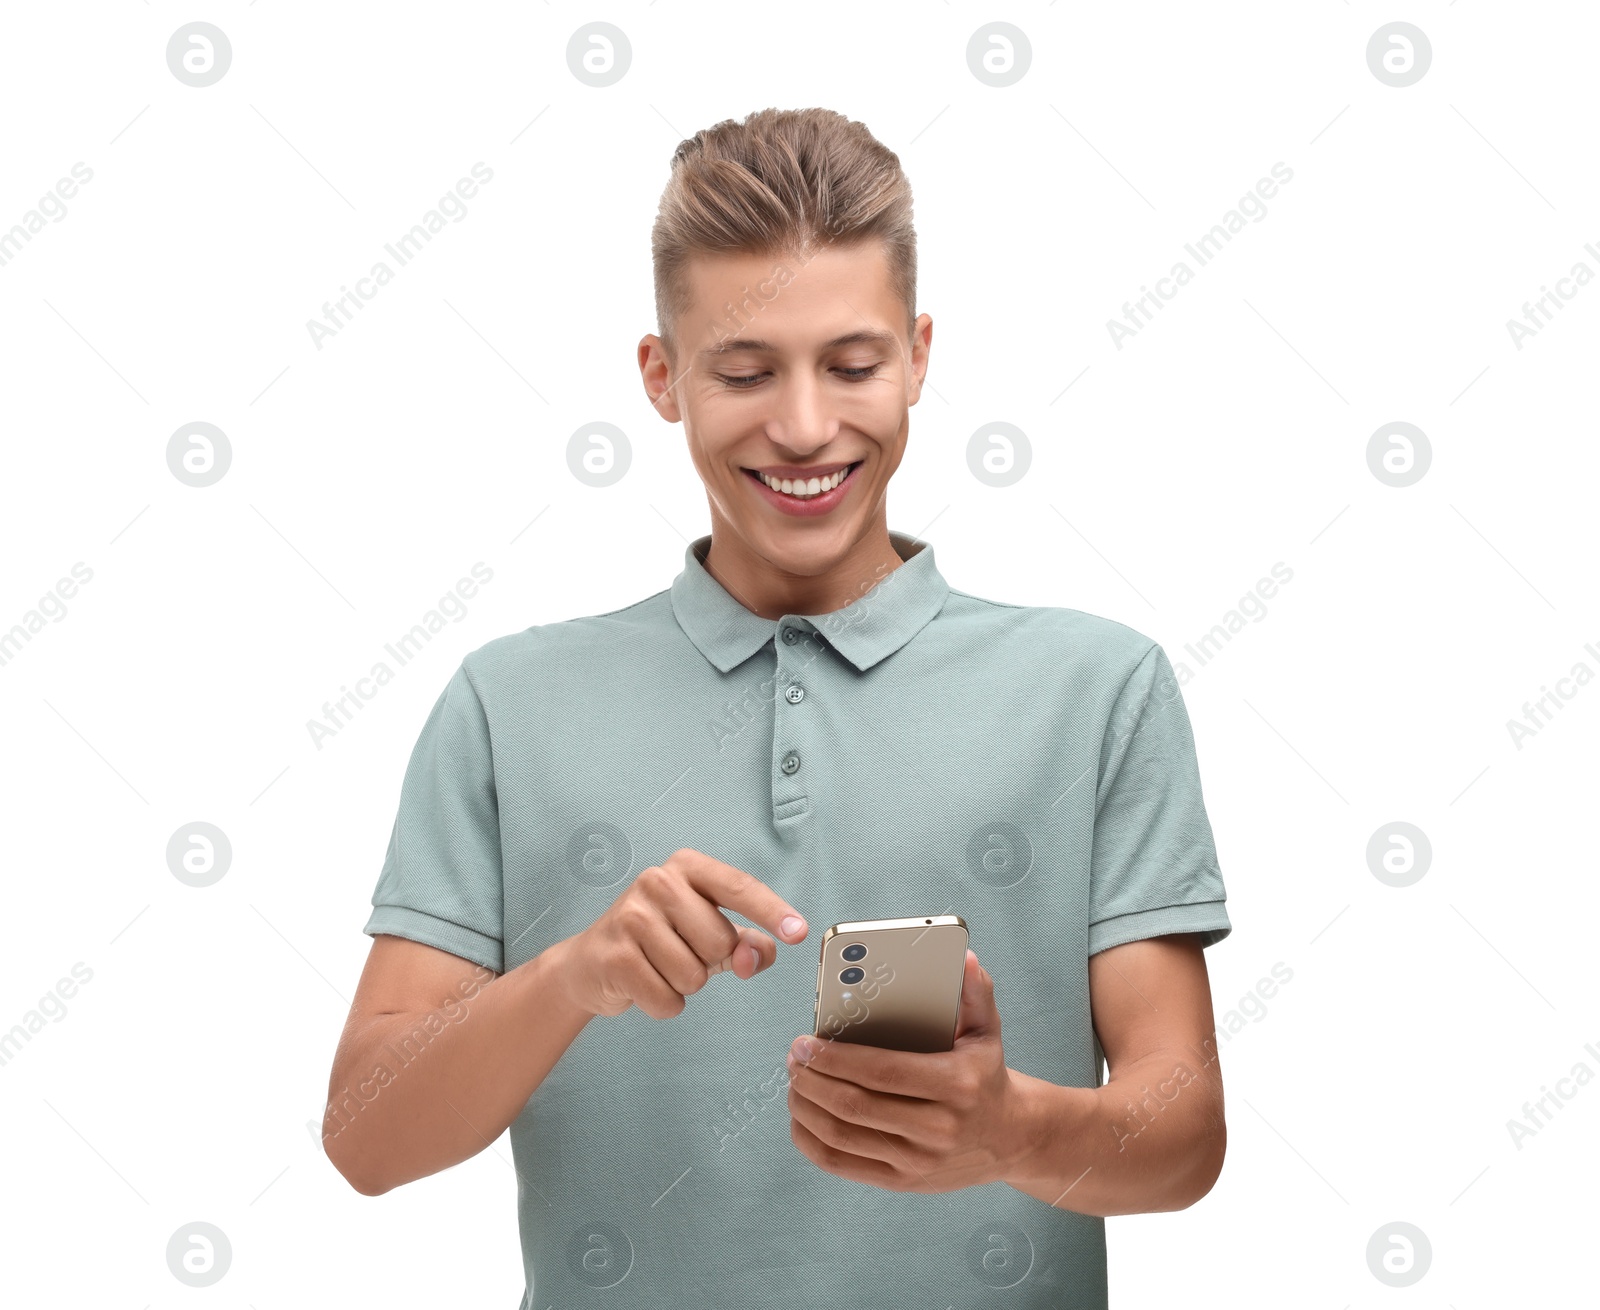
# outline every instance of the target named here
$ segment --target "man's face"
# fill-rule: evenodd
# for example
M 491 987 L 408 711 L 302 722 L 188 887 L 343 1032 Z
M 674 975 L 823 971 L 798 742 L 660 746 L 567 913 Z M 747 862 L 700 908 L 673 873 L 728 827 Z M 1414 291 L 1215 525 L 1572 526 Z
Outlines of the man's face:
M 932 332 L 929 315 L 919 316 L 912 339 L 906 339 L 904 305 L 892 295 L 883 248 L 876 242 L 851 248 L 823 247 L 809 258 L 735 255 L 697 258 L 688 267 L 693 306 L 677 326 L 678 357 L 669 364 L 655 335 L 641 341 L 639 357 L 648 393 L 665 419 L 683 422 L 691 457 L 708 493 L 715 539 L 783 574 L 813 578 L 827 573 L 874 535 L 886 540 L 885 491 L 903 455 L 909 428 L 909 407 L 919 400 Z M 796 500 L 792 493 L 811 484 L 791 482 L 791 495 L 764 486 L 752 470 L 800 470 L 821 475 L 849 468 L 840 487 L 811 501 Z

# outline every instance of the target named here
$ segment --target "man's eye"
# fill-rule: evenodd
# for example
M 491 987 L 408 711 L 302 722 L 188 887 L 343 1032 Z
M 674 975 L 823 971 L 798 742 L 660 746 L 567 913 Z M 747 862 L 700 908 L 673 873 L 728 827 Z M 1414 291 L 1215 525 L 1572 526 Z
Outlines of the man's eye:
M 731 375 L 715 374 L 718 380 L 732 389 L 750 389 L 766 375 L 762 373 L 750 375 Z M 863 381 L 875 375 L 881 367 L 881 363 L 865 367 L 841 368 L 836 371 L 851 382 Z

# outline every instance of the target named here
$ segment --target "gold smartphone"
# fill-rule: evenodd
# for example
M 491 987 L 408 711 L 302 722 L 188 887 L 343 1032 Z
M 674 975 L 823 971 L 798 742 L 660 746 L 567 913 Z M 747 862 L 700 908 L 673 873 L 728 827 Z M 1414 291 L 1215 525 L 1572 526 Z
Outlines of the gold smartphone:
M 969 931 L 961 915 L 941 915 L 840 923 L 830 927 L 822 937 L 813 1032 L 816 1036 L 891 1049 L 925 1052 L 953 1049 Z

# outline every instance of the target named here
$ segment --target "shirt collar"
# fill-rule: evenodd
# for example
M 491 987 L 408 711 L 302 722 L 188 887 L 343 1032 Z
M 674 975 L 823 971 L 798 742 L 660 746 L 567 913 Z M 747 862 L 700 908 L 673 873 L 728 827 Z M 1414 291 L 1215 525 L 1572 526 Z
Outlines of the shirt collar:
M 890 530 L 890 542 L 903 563 L 877 580 L 870 589 L 845 607 L 825 614 L 791 616 L 791 624 L 817 632 L 861 672 L 900 649 L 940 611 L 951 589 L 936 567 L 931 543 Z M 758 616 L 733 597 L 706 569 L 702 561 L 713 539 L 708 535 L 697 538 L 685 548 L 684 568 L 671 585 L 670 600 L 680 627 L 710 663 L 725 673 L 747 660 L 774 637 L 780 622 Z

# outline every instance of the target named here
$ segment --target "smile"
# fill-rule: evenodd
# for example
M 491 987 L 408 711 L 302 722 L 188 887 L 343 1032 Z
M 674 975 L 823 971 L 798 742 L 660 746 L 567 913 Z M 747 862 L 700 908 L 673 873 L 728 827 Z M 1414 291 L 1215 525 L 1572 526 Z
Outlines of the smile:
M 858 461 L 823 479 L 814 478 L 804 482 L 770 477 L 755 470 L 744 470 L 774 491 L 800 499 L 807 499 L 824 493 L 836 487 L 856 469 L 862 461 Z
M 838 473 L 822 479 L 811 479 L 802 483 L 787 479 L 770 479 L 751 469 L 742 470 L 756 485 L 762 498 L 775 507 L 790 514 L 813 515 L 827 512 L 843 500 L 852 484 L 854 474 L 864 461 L 857 461 Z

